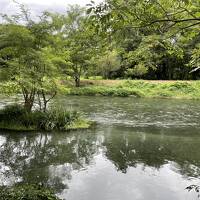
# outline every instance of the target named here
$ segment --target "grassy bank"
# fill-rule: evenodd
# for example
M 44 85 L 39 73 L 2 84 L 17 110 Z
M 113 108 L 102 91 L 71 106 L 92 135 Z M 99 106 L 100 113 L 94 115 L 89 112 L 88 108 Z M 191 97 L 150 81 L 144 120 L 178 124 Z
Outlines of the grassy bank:
M 30 111 L 32 112 L 27 112 L 21 105 L 15 104 L 13 105 L 9 105 L 0 110 L 0 129 L 6 130 L 23 131 L 27 131 L 42 130 L 47 131 L 56 130 L 67 131 L 65 130 L 85 129 L 90 127 L 91 123 L 88 121 L 82 118 L 82 117 L 78 112 L 74 111 L 66 111 L 65 109 L 61 108 L 54 108 L 44 112 L 38 110 Z
M 82 85 L 80 88 L 70 87 L 66 88 L 64 93 L 68 95 L 73 95 L 104 96 L 117 96 L 124 97 L 133 96 L 137 97 L 158 98 L 169 98 L 192 99 L 200 99 L 200 81 L 153 81 L 131 80 L 82 80 Z

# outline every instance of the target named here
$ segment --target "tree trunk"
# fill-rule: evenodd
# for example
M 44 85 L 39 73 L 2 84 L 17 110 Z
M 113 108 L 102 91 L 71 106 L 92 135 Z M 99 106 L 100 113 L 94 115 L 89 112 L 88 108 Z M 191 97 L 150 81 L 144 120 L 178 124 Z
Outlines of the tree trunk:
M 31 112 L 34 102 L 35 94 L 35 90 L 33 89 L 30 93 L 25 89 L 21 90 L 23 91 L 24 101 L 24 108 L 28 111 L 26 112 Z
M 40 108 L 41 111 L 46 112 L 47 110 L 47 106 L 48 108 L 47 104 L 48 106 L 49 101 L 55 97 L 57 93 L 55 90 L 54 93 L 53 92 L 49 98 L 47 100 L 46 95 L 44 90 L 41 90 L 42 102 L 40 103 L 41 107 L 40 106 L 41 110 Z
M 75 77 L 75 85 L 76 87 L 80 87 L 80 77 Z
M 25 98 L 24 107 L 25 108 L 27 112 L 31 112 L 33 105 L 33 99 L 31 99 L 27 98 L 26 100 Z

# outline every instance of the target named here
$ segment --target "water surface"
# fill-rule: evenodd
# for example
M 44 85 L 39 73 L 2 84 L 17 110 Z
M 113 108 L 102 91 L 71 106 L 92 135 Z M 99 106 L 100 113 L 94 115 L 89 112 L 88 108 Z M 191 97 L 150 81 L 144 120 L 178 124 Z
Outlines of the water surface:
M 20 133 L 0 132 L 0 184 L 9 185 L 17 182 L 34 183 L 41 183 L 53 187 L 59 196 L 68 200 L 144 200 L 150 199 L 155 200 L 187 200 L 198 199 L 195 193 L 188 193 L 185 189 L 188 185 L 195 184 L 200 184 L 199 178 L 200 174 L 200 105 L 198 101 L 186 101 L 178 100 L 121 98 L 87 97 L 66 97 L 57 99 L 57 102 L 66 106 L 67 108 L 81 110 L 90 119 L 97 122 L 97 126 L 89 130 L 76 131 L 68 133 L 44 133 L 40 132 L 32 133 Z

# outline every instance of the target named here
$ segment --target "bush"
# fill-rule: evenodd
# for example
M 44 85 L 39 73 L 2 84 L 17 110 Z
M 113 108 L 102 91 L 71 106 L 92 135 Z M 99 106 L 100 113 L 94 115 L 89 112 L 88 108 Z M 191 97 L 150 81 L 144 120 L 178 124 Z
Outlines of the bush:
M 10 105 L 5 107 L 4 109 L 0 110 L 0 127 L 3 127 L 7 129 L 12 129 L 12 127 L 17 127 L 17 129 L 21 127 L 22 127 L 22 129 L 26 128 L 25 130 L 29 129 L 38 130 L 67 130 L 72 124 L 81 119 L 80 115 L 78 112 L 74 111 L 68 111 L 60 107 L 61 108 L 51 108 L 51 109 L 44 112 L 36 110 L 31 112 L 27 112 L 22 106 L 15 104 L 14 105 Z
M 38 129 L 42 129 L 45 130 L 45 127 L 42 126 L 48 118 L 48 117 L 47 113 L 40 111 L 36 111 L 38 110 L 31 112 L 27 113 L 29 112 L 27 112 L 23 115 L 20 117 L 18 118 L 20 119 L 23 126 L 28 127 L 34 126 L 35 127 Z
M 0 121 L 6 120 L 8 119 L 12 120 L 10 119 L 14 120 L 18 119 L 20 115 L 21 116 L 23 115 L 27 112 L 26 111 L 21 105 L 15 104 L 11 104 L 13 105 L 8 105 L 3 108 L 5 109 L 0 110 Z
M 43 187 L 39 185 L 30 185 L 26 184 L 28 185 L 19 185 L 11 187 L 7 187 L 3 186 L 0 187 L 0 199 L 3 200 L 59 200 L 59 199 L 50 189 Z

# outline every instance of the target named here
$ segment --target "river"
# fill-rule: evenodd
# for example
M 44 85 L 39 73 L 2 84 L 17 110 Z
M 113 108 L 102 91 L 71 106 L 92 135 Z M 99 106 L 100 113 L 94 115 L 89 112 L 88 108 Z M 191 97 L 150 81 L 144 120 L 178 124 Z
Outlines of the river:
M 32 183 L 41 183 L 53 187 L 59 197 L 68 200 L 167 200 L 189 200 L 197 199 L 197 194 L 185 190 L 186 187 L 192 184 L 200 184 L 200 105 L 199 101 L 183 100 L 151 99 L 104 97 L 72 97 L 63 97 L 56 100 L 57 104 L 61 104 L 70 109 L 75 109 L 83 112 L 85 116 L 96 122 L 96 126 L 88 130 L 84 130 L 61 133 L 57 132 L 47 133 L 39 132 L 23 133 L 5 132 L 0 130 L 0 185 L 11 185 L 17 182 Z

